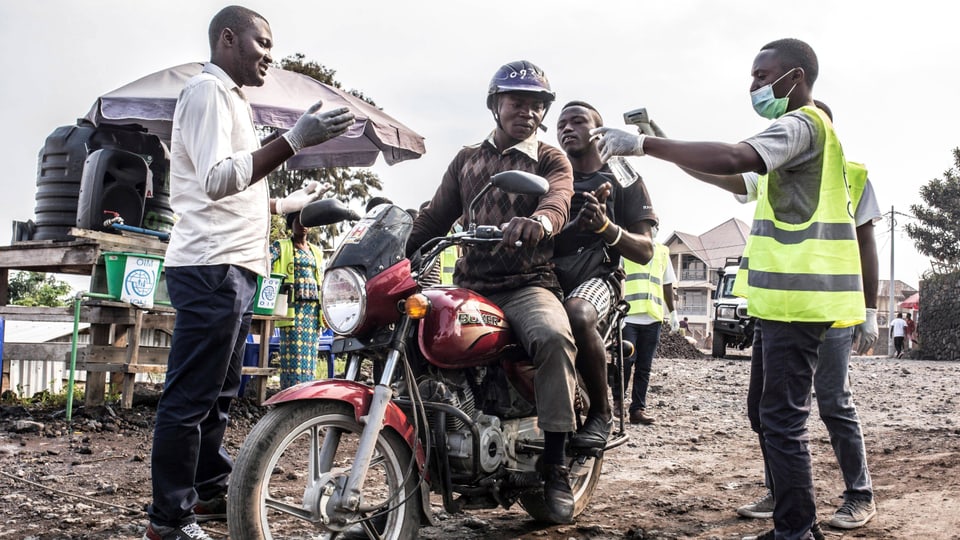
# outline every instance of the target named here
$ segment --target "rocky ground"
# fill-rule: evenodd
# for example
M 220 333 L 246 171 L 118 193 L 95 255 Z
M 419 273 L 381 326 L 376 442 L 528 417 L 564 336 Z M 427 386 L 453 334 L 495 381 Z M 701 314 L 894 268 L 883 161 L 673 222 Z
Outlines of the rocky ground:
M 438 526 L 420 530 L 421 538 L 470 540 L 488 538 L 554 539 L 733 539 L 769 528 L 772 523 L 738 518 L 733 509 L 762 495 L 761 466 L 756 440 L 745 418 L 745 398 L 749 361 L 746 356 L 723 360 L 708 359 L 676 341 L 672 356 L 656 359 L 647 404 L 658 423 L 651 426 L 625 426 L 631 441 L 606 455 L 604 476 L 589 508 L 574 525 L 548 527 L 530 520 L 519 507 L 460 516 L 446 516 L 437 502 Z M 103 539 L 140 538 L 147 522 L 142 509 L 150 498 L 149 460 L 154 394 L 145 393 L 132 410 L 104 408 L 76 412 L 72 427 L 64 423 L 63 412 L 11 405 L 0 407 L 0 539 Z M 878 516 L 861 530 L 843 531 L 825 528 L 828 538 L 960 540 L 960 417 L 958 413 L 959 363 L 860 357 L 852 359 L 851 376 L 863 425 L 879 510 Z M 839 503 L 843 487 L 828 439 L 815 407 L 810 424 L 819 513 L 828 517 Z M 227 436 L 227 448 L 233 453 L 262 411 L 247 401 L 240 401 Z M 226 538 L 225 526 L 206 527 L 215 538 Z

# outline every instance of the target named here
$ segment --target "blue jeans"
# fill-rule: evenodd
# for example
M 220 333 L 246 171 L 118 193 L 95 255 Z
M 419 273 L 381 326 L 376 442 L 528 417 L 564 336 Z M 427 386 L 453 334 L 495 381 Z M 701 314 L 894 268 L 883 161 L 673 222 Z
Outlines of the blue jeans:
M 825 340 L 819 351 L 819 358 L 814 377 L 814 385 L 820 416 L 828 431 L 831 441 L 845 484 L 844 498 L 848 500 L 873 500 L 872 485 L 866 461 L 865 447 L 858 415 L 853 399 L 848 372 L 849 358 L 853 340 L 854 327 L 838 329 L 831 328 L 827 333 Z
M 633 388 L 631 394 L 631 403 L 629 407 L 629 412 L 646 409 L 646 398 L 652 366 L 652 361 L 658 345 L 662 323 L 657 322 L 649 324 L 641 324 L 625 323 L 623 330 L 623 339 L 634 344 L 635 353 L 624 362 L 624 381 L 630 380 L 631 370 L 635 368 L 633 379 Z M 615 396 L 622 396 L 623 390 L 619 388 L 614 377 L 615 382 L 613 391 Z
M 867 465 L 863 436 L 849 381 L 848 368 L 854 328 L 845 328 L 832 328 L 827 331 L 825 339 L 819 350 L 819 355 L 814 374 L 814 386 L 820 417 L 828 431 L 833 449 L 845 483 L 844 500 L 873 500 L 872 484 Z M 758 422 L 758 394 L 753 394 L 756 399 L 748 399 L 748 415 Z M 772 481 L 769 476 L 769 470 L 765 465 L 765 485 L 772 490 Z M 761 434 L 761 447 L 763 447 L 763 437 L 758 425 L 754 424 L 753 429 Z M 751 389 L 754 389 L 754 369 L 751 373 Z
M 768 485 L 772 487 L 775 501 L 774 518 L 776 538 L 786 540 L 810 540 L 812 536 L 809 531 L 816 519 L 816 509 L 809 444 L 809 433 L 806 426 L 810 411 L 813 376 L 820 348 L 830 323 L 791 323 L 767 320 L 757 320 L 754 337 L 748 403 L 748 415 L 752 427 L 759 435 L 766 470 Z
M 250 271 L 231 265 L 172 267 L 166 269 L 167 286 L 172 304 L 177 310 L 163 393 L 158 404 L 151 462 L 153 501 L 148 510 L 151 522 L 166 526 L 178 526 L 194 521 L 193 508 L 198 499 L 208 499 L 224 492 L 233 463 L 222 445 L 230 403 L 238 393 L 245 341 L 251 323 L 253 300 L 256 289 L 256 275 Z

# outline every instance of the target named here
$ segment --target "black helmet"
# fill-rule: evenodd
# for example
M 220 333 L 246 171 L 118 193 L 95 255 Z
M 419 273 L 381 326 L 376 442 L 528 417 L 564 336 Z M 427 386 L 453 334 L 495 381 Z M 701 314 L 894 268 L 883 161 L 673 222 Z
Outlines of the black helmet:
M 542 69 L 531 62 L 523 60 L 506 63 L 499 68 L 490 81 L 488 90 L 487 103 L 488 109 L 494 110 L 494 98 L 497 94 L 509 92 L 526 92 L 540 94 L 548 107 L 555 99 L 555 94 L 551 89 L 550 84 Z

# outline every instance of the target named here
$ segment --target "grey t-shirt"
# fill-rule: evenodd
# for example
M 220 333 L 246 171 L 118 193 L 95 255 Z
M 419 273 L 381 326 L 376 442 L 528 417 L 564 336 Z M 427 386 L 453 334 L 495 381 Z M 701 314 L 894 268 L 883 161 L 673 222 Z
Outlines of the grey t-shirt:
M 855 225 L 859 227 L 869 222 L 875 222 L 883 217 L 881 213 L 873 186 L 871 181 L 868 178 L 858 204 L 855 209 Z M 747 194 L 743 195 L 734 193 L 734 197 L 743 204 L 757 200 L 758 174 L 753 172 L 741 174 Z
M 817 158 L 822 151 L 822 147 L 816 144 L 817 138 L 817 129 L 814 123 L 804 112 L 797 110 L 786 114 L 770 124 L 766 130 L 744 141 L 756 150 L 765 164 L 767 173 L 776 170 L 792 171 L 808 168 L 818 169 L 819 165 Z
M 769 180 L 768 184 L 769 194 L 768 200 L 776 220 L 788 224 L 800 224 L 808 222 L 820 205 L 824 144 L 825 134 L 819 133 L 818 126 L 802 109 L 789 113 L 776 120 L 764 131 L 744 141 L 757 151 L 764 163 Z

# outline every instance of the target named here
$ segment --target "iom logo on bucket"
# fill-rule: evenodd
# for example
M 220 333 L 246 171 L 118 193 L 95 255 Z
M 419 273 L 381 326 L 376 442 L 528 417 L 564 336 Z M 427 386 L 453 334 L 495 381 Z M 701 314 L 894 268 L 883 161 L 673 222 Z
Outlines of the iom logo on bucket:
M 154 297 L 161 260 L 158 259 L 128 255 L 126 262 L 123 280 L 121 300 L 139 306 L 147 308 L 153 307 Z
M 259 297 L 257 303 L 257 307 L 266 310 L 272 311 L 275 305 L 281 280 L 273 278 L 263 278 Z
M 144 297 L 152 295 L 154 287 L 154 280 L 151 274 L 142 269 L 135 269 L 129 274 L 125 276 L 124 287 L 127 293 L 134 296 Z

